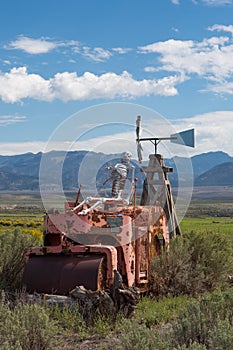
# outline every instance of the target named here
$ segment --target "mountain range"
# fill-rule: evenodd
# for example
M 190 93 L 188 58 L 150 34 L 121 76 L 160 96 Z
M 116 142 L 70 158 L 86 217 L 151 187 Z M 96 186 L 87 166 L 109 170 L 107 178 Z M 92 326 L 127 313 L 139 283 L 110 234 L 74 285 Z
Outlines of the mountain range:
M 49 155 L 50 160 L 46 171 L 48 172 L 51 186 L 53 186 L 53 179 L 56 174 L 63 159 L 65 158 L 62 170 L 62 182 L 65 190 L 77 190 L 78 186 L 78 182 L 79 168 L 88 152 L 88 165 L 84 170 L 84 176 L 87 183 L 93 182 L 93 175 L 92 170 L 98 163 L 103 164 L 98 173 L 100 179 L 100 183 L 106 179 L 105 174 L 105 168 L 110 165 L 113 158 L 115 162 L 119 162 L 119 155 L 109 155 L 101 153 L 97 153 L 84 151 L 73 151 L 68 153 L 61 151 L 52 151 Z M 36 154 L 30 153 L 8 156 L 0 156 L 0 191 L 23 191 L 28 190 L 39 191 L 39 172 L 41 159 L 43 154 L 41 152 Z M 197 155 L 191 157 L 191 162 L 193 167 L 194 181 L 194 186 L 233 186 L 233 157 L 221 151 L 216 152 L 210 152 Z M 176 165 L 183 160 L 180 156 L 172 159 L 166 159 L 165 164 L 174 168 L 174 172 L 169 177 L 172 185 L 176 186 L 178 177 L 177 174 Z M 143 180 L 143 174 L 137 164 L 136 169 L 136 176 L 138 179 L 138 187 L 142 186 Z

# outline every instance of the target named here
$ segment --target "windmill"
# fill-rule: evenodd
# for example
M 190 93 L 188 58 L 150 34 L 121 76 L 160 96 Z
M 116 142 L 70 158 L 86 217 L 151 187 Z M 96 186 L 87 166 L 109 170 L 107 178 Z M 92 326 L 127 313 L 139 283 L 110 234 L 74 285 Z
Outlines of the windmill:
M 137 146 L 138 160 L 140 164 L 142 161 L 142 153 L 143 149 L 141 143 L 143 141 L 150 141 L 154 146 L 154 153 L 156 156 L 158 148 L 158 144 L 162 141 L 166 140 L 170 140 L 171 142 L 191 147 L 195 147 L 194 136 L 194 129 L 189 129 L 178 133 L 172 134 L 168 137 L 156 137 L 140 138 L 141 128 L 141 116 L 137 116 L 136 125 L 136 138 Z
M 162 141 L 170 140 L 171 142 L 194 148 L 194 128 L 173 134 L 168 137 L 152 137 L 142 138 L 140 137 L 141 129 L 141 116 L 138 116 L 136 122 L 136 138 L 138 158 L 139 163 L 141 163 L 143 158 L 142 155 L 143 150 L 141 142 L 151 142 L 154 146 L 154 153 L 149 155 L 149 162 L 148 166 L 142 166 L 141 169 L 146 175 L 144 182 L 140 205 L 160 205 L 164 210 L 168 223 L 170 237 L 181 233 L 178 222 L 174 204 L 170 182 L 168 177 L 168 173 L 173 172 L 173 168 L 165 166 L 163 156 L 158 153 L 158 144 Z

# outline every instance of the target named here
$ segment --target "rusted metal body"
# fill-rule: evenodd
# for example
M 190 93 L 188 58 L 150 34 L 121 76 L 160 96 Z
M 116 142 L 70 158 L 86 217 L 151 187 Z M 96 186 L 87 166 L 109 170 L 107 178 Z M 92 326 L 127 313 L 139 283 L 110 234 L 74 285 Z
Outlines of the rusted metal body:
M 105 213 L 95 210 L 84 217 L 70 211 L 74 203 L 65 203 L 65 214 L 46 214 L 44 224 L 44 246 L 29 249 L 26 253 L 26 266 L 24 274 L 24 282 L 30 292 L 66 294 L 77 285 L 84 285 L 85 288 L 94 290 L 107 288 L 113 283 L 114 270 L 118 270 L 122 276 L 124 284 L 129 287 L 134 286 L 144 289 L 148 287 L 150 262 L 151 258 L 160 252 L 161 246 L 169 242 L 169 237 L 165 215 L 161 207 L 128 207 L 116 213 Z
M 45 215 L 44 224 L 44 246 L 29 249 L 26 253 L 26 267 L 24 273 L 24 283 L 29 292 L 61 294 L 65 295 L 78 285 L 83 285 L 86 289 L 100 290 L 109 288 L 113 282 L 115 269 L 119 272 L 125 287 L 137 287 L 143 291 L 148 289 L 151 258 L 160 253 L 163 246 L 167 245 L 172 236 L 180 232 L 170 230 L 169 218 L 174 215 L 170 191 L 167 196 L 168 180 L 166 174 L 167 170 L 164 165 L 157 167 L 158 180 L 154 180 L 153 175 L 156 171 L 155 159 L 153 158 L 145 171 L 147 175 L 146 197 L 144 188 L 143 205 L 133 205 L 125 206 L 125 202 L 120 206 L 120 198 L 108 201 L 104 199 L 104 209 L 100 210 L 94 207 L 90 210 L 85 208 L 85 200 L 81 206 L 75 202 L 66 202 L 64 213 L 51 212 Z M 163 189 L 166 193 L 164 206 L 159 204 L 156 194 Z M 156 190 L 155 183 L 160 186 Z

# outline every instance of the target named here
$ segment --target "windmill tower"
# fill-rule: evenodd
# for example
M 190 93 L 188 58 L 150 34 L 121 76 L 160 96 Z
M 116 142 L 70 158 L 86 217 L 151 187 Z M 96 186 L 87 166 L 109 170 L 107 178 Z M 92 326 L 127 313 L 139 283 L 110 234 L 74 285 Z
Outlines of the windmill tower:
M 156 138 L 158 137 L 140 138 L 140 127 L 141 117 L 138 115 L 136 123 L 136 136 L 139 164 L 142 160 L 142 147 L 141 142 L 151 142 L 154 146 L 154 154 L 149 154 L 149 162 L 147 166 L 142 166 L 141 170 L 145 173 L 146 177 L 144 181 L 140 205 L 160 205 L 164 210 L 168 223 L 170 238 L 176 235 L 180 235 L 181 233 L 176 213 L 172 192 L 170 182 L 167 174 L 173 172 L 173 168 L 165 166 L 163 156 L 157 153 L 158 145 L 161 141 L 167 140 L 190 147 L 194 147 L 194 129 L 187 130 L 170 136 L 171 137 L 164 137 Z

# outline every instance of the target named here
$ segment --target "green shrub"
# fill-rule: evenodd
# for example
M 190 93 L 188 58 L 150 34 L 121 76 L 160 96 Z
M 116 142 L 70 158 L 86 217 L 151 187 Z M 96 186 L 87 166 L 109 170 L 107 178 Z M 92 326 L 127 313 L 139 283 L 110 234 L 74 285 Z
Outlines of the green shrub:
M 127 350 L 166 350 L 171 349 L 169 340 L 164 337 L 162 340 L 161 336 L 157 330 L 148 328 L 145 324 L 138 324 L 131 321 L 125 321 L 122 326 L 124 331 L 119 338 L 119 340 L 115 342 L 116 346 L 113 344 L 112 349 Z
M 227 319 L 225 320 L 217 319 L 215 328 L 213 333 L 208 342 L 209 344 L 209 348 L 211 349 L 220 350 L 224 349 L 225 350 L 232 350 L 233 340 L 233 335 L 232 328 L 233 324 Z
M 6 350 L 48 350 L 53 348 L 53 338 L 57 329 L 55 322 L 50 320 L 45 310 L 42 306 L 35 304 L 30 305 L 19 302 L 12 307 L 3 295 L 0 304 L 0 348 Z
M 157 300 L 145 297 L 140 301 L 137 305 L 136 311 L 134 319 L 141 323 L 143 322 L 147 327 L 151 327 L 163 323 L 171 322 L 181 309 L 185 307 L 190 300 L 190 298 L 183 296 L 176 297 L 160 299 L 159 302 Z
M 232 246 L 227 240 L 225 235 L 208 233 L 190 233 L 176 238 L 171 241 L 169 249 L 164 251 L 161 255 L 152 259 L 151 268 L 151 275 L 152 287 L 155 295 L 160 296 L 176 296 L 182 294 L 195 295 L 213 290 L 217 287 L 222 286 L 227 280 L 227 275 L 231 273 L 233 268 L 232 251 Z
M 9 232 L 1 233 L 0 236 L 0 289 L 10 290 L 11 292 L 21 287 L 21 283 L 23 270 L 24 266 L 24 255 L 25 249 L 29 247 L 40 243 L 38 239 L 34 236 L 30 234 L 23 234 L 18 229 L 13 232 Z
M 102 337 L 103 337 L 111 333 L 111 332 L 115 327 L 115 321 L 112 316 L 107 317 L 97 313 L 95 316 L 93 327 L 89 328 L 89 332 L 93 334 L 97 334 Z
M 190 303 L 181 311 L 172 327 L 173 339 L 173 343 L 177 346 L 184 346 L 188 347 L 195 343 L 204 345 L 207 349 L 232 350 L 233 338 L 232 328 L 233 324 L 233 289 L 228 289 L 230 290 L 222 292 L 220 291 L 216 291 L 208 296 L 204 296 L 200 301 L 197 300 Z
M 101 336 L 104 336 L 110 333 L 115 326 L 115 324 L 112 319 L 104 316 L 97 313 L 97 314 L 93 315 L 93 324 L 89 328 L 86 323 L 83 317 L 79 310 L 78 304 L 66 304 L 62 306 L 56 305 L 49 305 L 48 310 L 50 317 L 57 322 L 60 327 L 60 329 L 66 332 L 74 332 L 79 340 L 82 340 L 93 334 L 97 334 Z
M 147 318 L 147 312 L 145 309 L 145 315 L 144 319 L 122 320 L 121 324 L 116 331 L 121 335 L 116 339 L 112 338 L 111 349 L 122 350 L 208 350 L 231 350 L 233 342 L 233 334 L 232 330 L 233 322 L 233 288 L 225 291 L 217 290 L 209 294 L 204 296 L 199 300 L 195 299 L 189 300 L 184 304 L 183 308 L 179 305 L 177 314 L 164 323 L 163 321 L 156 324 L 146 322 Z
M 48 307 L 48 311 L 51 318 L 56 321 L 60 328 L 66 332 L 74 332 L 78 335 L 79 339 L 84 339 L 88 336 L 88 332 L 85 321 L 84 320 L 78 309 L 78 305 L 65 305 L 61 307 L 62 306 L 55 305 L 51 305 Z
M 167 250 L 163 251 L 162 254 L 152 259 L 151 264 L 151 276 L 153 292 L 156 296 L 176 296 L 180 294 L 185 294 L 191 287 L 191 283 L 189 277 L 189 273 L 191 261 L 191 253 L 189 244 L 182 238 L 177 238 L 172 240 L 169 251 Z
M 196 271 L 193 273 L 196 281 L 200 278 L 200 274 L 203 279 L 200 286 L 200 292 L 204 291 L 204 292 L 213 290 L 216 287 L 220 286 L 227 280 L 228 274 L 232 271 L 233 267 L 232 253 L 233 253 L 232 245 L 230 239 L 230 237 L 224 234 L 215 233 L 211 233 L 200 234 L 202 233 L 197 234 L 193 233 L 188 235 L 184 235 L 184 239 L 189 243 L 190 247 L 193 247 L 191 258 L 191 266 L 193 271 Z
M 195 343 L 190 344 L 187 348 L 184 344 L 184 346 L 180 346 L 175 350 L 207 350 L 206 346 L 205 345 L 194 342 Z

